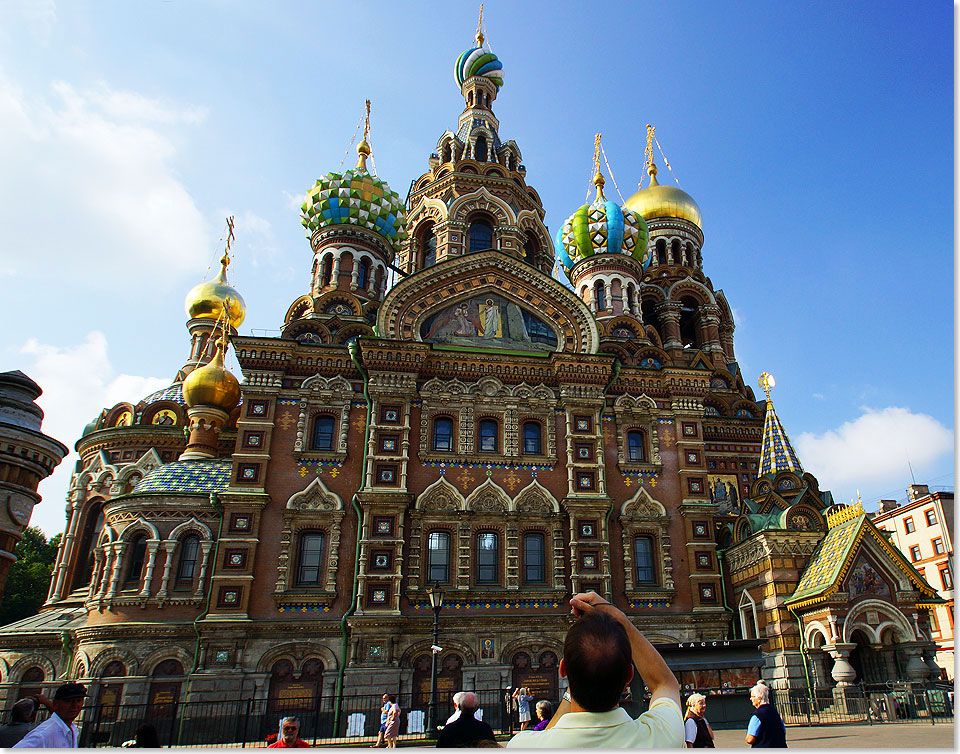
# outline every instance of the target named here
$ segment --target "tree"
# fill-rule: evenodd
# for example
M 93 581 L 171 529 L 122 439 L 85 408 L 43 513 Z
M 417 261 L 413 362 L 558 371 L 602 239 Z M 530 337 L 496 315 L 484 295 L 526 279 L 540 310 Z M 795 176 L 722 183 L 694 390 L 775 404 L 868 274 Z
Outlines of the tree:
M 17 560 L 10 568 L 0 607 L 0 625 L 5 625 L 36 614 L 46 598 L 53 567 L 61 537 L 59 533 L 48 541 L 43 532 L 37 527 L 27 527 L 14 550 Z

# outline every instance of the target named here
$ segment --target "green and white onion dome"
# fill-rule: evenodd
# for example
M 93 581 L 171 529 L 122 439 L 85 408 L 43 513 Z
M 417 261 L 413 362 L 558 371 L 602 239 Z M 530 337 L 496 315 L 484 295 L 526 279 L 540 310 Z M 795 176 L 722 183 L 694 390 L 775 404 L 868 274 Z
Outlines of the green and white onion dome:
M 482 76 L 487 78 L 495 84 L 498 89 L 503 86 L 503 75 L 502 64 L 494 53 L 479 46 L 468 49 L 459 55 L 455 67 L 455 77 L 458 85 L 462 86 L 469 78 L 476 76 Z

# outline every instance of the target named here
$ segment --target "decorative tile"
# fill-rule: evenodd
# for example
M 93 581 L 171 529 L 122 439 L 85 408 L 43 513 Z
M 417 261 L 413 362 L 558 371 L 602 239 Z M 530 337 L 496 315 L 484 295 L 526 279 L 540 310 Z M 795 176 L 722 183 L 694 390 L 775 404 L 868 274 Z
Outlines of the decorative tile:
M 204 459 L 200 460 L 175 461 L 161 466 L 145 475 L 135 488 L 135 492 L 181 492 L 207 494 L 224 490 L 229 486 L 232 464 L 231 459 Z

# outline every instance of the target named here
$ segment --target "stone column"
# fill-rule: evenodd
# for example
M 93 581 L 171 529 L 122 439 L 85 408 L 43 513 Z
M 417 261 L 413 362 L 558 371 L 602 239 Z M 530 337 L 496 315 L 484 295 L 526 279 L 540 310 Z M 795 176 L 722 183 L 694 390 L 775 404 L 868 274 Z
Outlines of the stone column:
M 362 258 L 358 252 L 354 252 L 354 256 L 351 274 L 350 290 L 354 291 L 358 289 L 360 262 L 361 264 Z
M 115 542 L 113 545 L 115 555 L 112 566 L 110 578 L 110 586 L 107 595 L 108 598 L 115 596 L 118 590 L 121 577 L 121 572 L 123 564 L 123 552 L 128 544 L 125 542 Z
M 160 588 L 157 593 L 156 597 L 166 597 L 168 593 L 168 589 L 174 552 L 176 547 L 176 541 L 168 541 L 162 543 L 165 556 L 164 566 Z
M 838 687 L 842 687 L 850 685 L 856 680 L 856 672 L 849 662 L 849 654 L 856 648 L 856 644 L 849 643 L 836 643 L 836 644 L 824 646 L 824 650 L 829 652 L 834 660 L 834 665 L 831 674 Z
M 913 683 L 922 683 L 929 679 L 930 670 L 925 663 L 922 657 L 922 653 L 924 648 L 920 642 L 912 642 L 910 643 L 901 643 L 899 646 L 908 659 L 905 671 L 908 680 Z
M 161 540 L 154 539 L 150 539 L 146 541 L 147 549 L 147 563 L 144 578 L 144 583 L 140 593 L 140 597 L 148 597 L 156 560 L 156 556 Z
M 680 302 L 667 301 L 661 304 L 657 307 L 656 311 L 662 326 L 663 348 L 668 351 L 682 351 L 682 344 L 680 336 L 680 328 L 679 323 L 681 306 Z
M 194 597 L 202 597 L 204 593 L 204 584 L 210 558 L 209 557 L 213 542 L 208 540 L 201 541 L 201 567 L 197 586 Z
M 117 555 L 112 543 L 103 544 L 104 564 L 99 586 L 96 593 L 98 597 L 102 597 L 106 595 L 109 588 L 110 580 L 112 577 L 114 566 Z

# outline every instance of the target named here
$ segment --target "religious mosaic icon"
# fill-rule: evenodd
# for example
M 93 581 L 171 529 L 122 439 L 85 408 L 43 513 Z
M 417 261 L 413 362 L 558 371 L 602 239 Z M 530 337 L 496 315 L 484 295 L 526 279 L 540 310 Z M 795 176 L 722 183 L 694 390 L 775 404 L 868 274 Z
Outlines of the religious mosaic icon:
M 487 294 L 453 304 L 430 316 L 421 327 L 420 336 L 423 342 L 525 350 L 555 351 L 559 344 L 558 337 L 552 328 L 538 316 L 497 294 Z
M 168 409 L 160 409 L 153 417 L 151 421 L 152 425 L 171 426 L 176 424 L 177 418 L 175 413 Z
M 480 640 L 480 655 L 481 659 L 488 660 L 494 659 L 495 653 L 495 649 L 494 638 L 486 637 Z
M 740 500 L 738 480 L 736 474 L 709 474 L 707 480 L 711 501 L 718 506 L 718 514 L 735 514 L 739 512 L 740 506 Z

